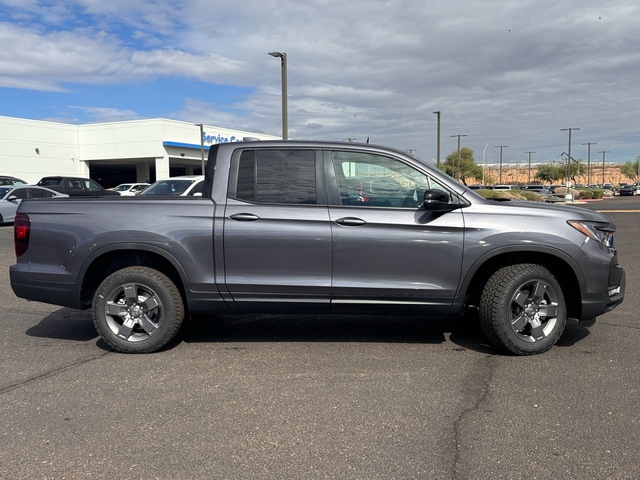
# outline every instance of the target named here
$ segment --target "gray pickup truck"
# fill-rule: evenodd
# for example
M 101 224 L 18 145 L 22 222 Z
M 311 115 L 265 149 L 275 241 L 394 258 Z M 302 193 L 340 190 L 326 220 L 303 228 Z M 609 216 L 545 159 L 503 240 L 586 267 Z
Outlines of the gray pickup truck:
M 625 275 L 612 244 L 615 227 L 605 216 L 586 209 L 523 201 L 489 202 L 446 175 L 405 152 L 372 145 L 339 142 L 257 141 L 221 144 L 210 148 L 202 197 L 160 198 L 131 197 L 24 201 L 19 208 L 14 227 L 17 262 L 10 267 L 11 285 L 17 297 L 79 309 L 93 308 L 94 325 L 106 343 L 119 352 L 140 353 L 158 351 L 177 335 L 186 316 L 238 313 L 313 313 L 460 316 L 474 310 L 487 339 L 502 350 L 522 355 L 541 353 L 555 345 L 570 317 L 589 325 L 624 301 Z

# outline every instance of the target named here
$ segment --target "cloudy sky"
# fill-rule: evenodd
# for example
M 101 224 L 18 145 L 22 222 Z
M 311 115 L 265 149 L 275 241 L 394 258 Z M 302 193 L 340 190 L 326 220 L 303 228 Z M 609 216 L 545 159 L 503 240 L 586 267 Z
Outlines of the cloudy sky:
M 271 50 L 288 53 L 289 138 L 297 139 L 356 139 L 411 150 L 424 159 L 436 158 L 437 118 L 433 111 L 441 111 L 441 158 L 456 150 L 458 133 L 479 162 L 496 163 L 502 144 L 505 163 L 526 161 L 530 150 L 535 161 L 552 161 L 568 150 L 568 132 L 560 129 L 577 128 L 572 133 L 572 157 L 587 160 L 587 142 L 591 142 L 591 160 L 601 160 L 604 149 L 607 161 L 625 162 L 640 156 L 640 3 L 636 0 L 517 0 L 349 0 L 0 0 L 0 115 L 75 123 L 88 123 L 160 117 L 276 135 L 281 135 L 280 60 L 267 55 Z

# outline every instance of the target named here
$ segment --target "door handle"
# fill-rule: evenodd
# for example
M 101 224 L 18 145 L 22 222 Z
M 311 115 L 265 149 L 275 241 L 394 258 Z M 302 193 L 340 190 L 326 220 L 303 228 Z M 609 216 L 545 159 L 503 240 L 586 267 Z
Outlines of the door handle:
M 254 221 L 260 219 L 260 217 L 254 214 L 246 213 L 237 213 L 239 214 L 234 214 L 229 217 L 232 219 L 238 221 Z
M 335 221 L 337 224 L 345 226 L 361 226 L 366 224 L 367 222 L 365 220 L 355 217 L 344 217 Z

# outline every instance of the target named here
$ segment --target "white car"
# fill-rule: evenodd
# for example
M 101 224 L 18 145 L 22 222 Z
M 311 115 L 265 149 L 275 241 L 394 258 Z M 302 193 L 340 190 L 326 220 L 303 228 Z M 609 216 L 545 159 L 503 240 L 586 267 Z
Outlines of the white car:
M 118 192 L 122 196 L 133 196 L 137 195 L 149 186 L 151 185 L 147 183 L 124 183 L 126 184 L 121 184 L 116 187 L 109 189 Z
M 69 196 L 43 187 L 28 185 L 2 185 L 0 188 L 0 223 L 8 223 L 13 222 L 18 207 L 23 199 L 36 198 L 44 198 L 67 197 Z
M 140 196 L 202 196 L 204 181 L 204 175 L 192 175 L 188 176 L 179 176 L 157 181 L 140 193 Z

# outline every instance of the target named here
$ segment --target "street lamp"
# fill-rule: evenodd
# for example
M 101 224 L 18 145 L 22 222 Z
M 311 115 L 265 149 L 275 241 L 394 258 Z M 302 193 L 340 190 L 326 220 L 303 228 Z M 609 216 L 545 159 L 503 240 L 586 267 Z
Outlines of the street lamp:
M 608 151 L 602 151 L 598 153 L 602 153 L 602 184 L 606 183 L 605 182 L 605 154 L 610 152 Z
M 440 166 L 440 139 L 441 135 L 440 134 L 441 130 L 440 129 L 441 111 L 434 111 L 433 113 L 437 115 L 437 167 L 439 170 Z
M 205 173 L 205 169 L 204 148 L 204 132 L 203 128 L 204 128 L 203 124 L 194 124 L 195 126 L 199 126 L 200 128 L 200 135 L 201 157 L 201 174 L 204 175 Z
M 287 86 L 287 54 L 283 52 L 270 52 L 267 54 L 273 57 L 277 57 L 281 59 L 281 73 L 282 95 L 282 136 L 283 140 L 288 140 L 288 129 Z
M 587 145 L 588 147 L 588 156 L 587 177 L 587 186 L 591 185 L 591 179 L 590 158 L 590 153 L 591 145 L 594 145 L 598 143 L 592 142 L 588 142 L 586 143 L 581 144 L 583 145 Z M 604 185 L 604 180 L 603 183 Z
M 461 137 L 465 137 L 468 135 L 464 134 L 458 134 L 456 135 L 451 135 L 451 137 L 457 137 L 457 151 L 458 171 L 458 180 L 460 177 L 461 168 L 460 147 L 460 139 Z M 455 169 L 454 167 L 454 179 L 456 175 Z
M 570 166 L 572 158 L 571 157 L 571 135 L 573 130 L 580 130 L 580 128 L 565 128 L 559 130 L 563 131 L 567 131 L 569 132 L 568 137 L 568 155 L 566 175 L 566 186 L 568 189 L 570 182 Z
M 528 151 L 524 153 L 528 153 L 528 183 L 530 186 L 531 182 L 531 154 L 533 153 L 537 153 L 534 151 Z
M 499 175 L 499 184 L 502 184 L 502 180 L 503 162 L 503 148 L 508 148 L 508 146 L 506 145 L 497 145 L 499 146 L 495 146 L 495 148 L 500 148 Z

